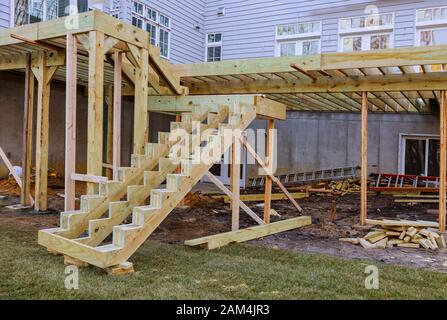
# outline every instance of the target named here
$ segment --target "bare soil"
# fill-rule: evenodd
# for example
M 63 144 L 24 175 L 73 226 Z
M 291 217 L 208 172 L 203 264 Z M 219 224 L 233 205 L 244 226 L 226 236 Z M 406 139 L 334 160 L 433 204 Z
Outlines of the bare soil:
M 447 273 L 447 250 L 430 251 L 423 249 L 400 248 L 374 249 L 367 250 L 360 246 L 341 242 L 337 239 L 344 237 L 361 237 L 368 231 L 357 227 L 359 215 L 359 193 L 342 196 L 322 195 L 314 195 L 298 201 L 304 210 L 302 214 L 312 216 L 312 225 L 302 228 L 274 235 L 249 242 L 250 244 L 294 251 L 320 253 L 350 259 L 358 259 L 384 262 L 388 264 L 422 268 Z M 150 238 L 162 242 L 179 244 L 186 240 L 229 231 L 231 224 L 231 211 L 228 204 L 199 193 L 188 194 L 184 202 L 175 209 Z M 19 203 L 20 199 L 19 194 L 10 183 L 3 180 L 0 184 L 0 223 L 9 225 L 19 231 L 22 225 L 32 225 L 37 229 L 59 226 L 59 213 L 63 208 L 63 182 L 56 180 L 51 181 L 48 199 L 49 209 L 43 213 L 38 213 L 31 209 L 10 210 L 6 206 Z M 413 204 L 394 203 L 394 197 L 389 195 L 370 195 L 368 201 L 368 217 L 374 219 L 383 218 L 436 221 L 436 215 L 426 213 L 428 209 L 437 209 L 437 204 Z M 279 213 L 280 217 L 272 216 L 272 222 L 300 215 L 289 201 L 272 201 L 272 207 Z M 250 217 L 241 210 L 241 228 L 255 225 Z M 263 208 L 261 203 L 248 202 L 247 205 L 262 217 Z M 331 212 L 335 204 L 336 211 L 335 219 L 331 219 Z M 81 186 L 78 196 L 84 191 Z

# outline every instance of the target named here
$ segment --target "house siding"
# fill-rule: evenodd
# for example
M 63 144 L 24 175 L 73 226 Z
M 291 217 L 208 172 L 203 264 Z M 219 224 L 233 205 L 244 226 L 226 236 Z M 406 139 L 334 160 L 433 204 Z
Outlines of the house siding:
M 213 0 L 207 2 L 205 14 L 205 32 L 223 32 L 223 60 L 249 58 L 270 57 L 275 55 L 275 26 L 282 24 L 313 21 L 322 21 L 321 53 L 337 52 L 339 43 L 338 22 L 340 18 L 361 15 L 365 15 L 365 8 L 369 5 L 374 5 L 378 7 L 380 13 L 394 13 L 394 47 L 410 47 L 415 45 L 415 13 L 417 9 L 447 5 L 447 0 L 433 1 L 410 0 L 406 1 L 393 0 L 385 1 L 355 0 L 329 0 L 305 1 L 295 0 L 283 1 L 249 0 L 244 1 L 232 0 Z M 225 16 L 217 17 L 218 7 L 225 7 L 226 12 Z
M 10 4 L 10 0 L 1 0 L 0 3 L 0 28 L 9 28 L 10 26 L 10 9 L 11 11 Z

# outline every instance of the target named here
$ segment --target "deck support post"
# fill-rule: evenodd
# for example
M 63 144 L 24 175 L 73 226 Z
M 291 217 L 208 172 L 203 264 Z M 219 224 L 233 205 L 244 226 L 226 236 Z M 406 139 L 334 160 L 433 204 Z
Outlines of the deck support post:
M 106 149 L 105 162 L 107 165 L 105 169 L 106 175 L 109 179 L 113 179 L 113 136 L 114 138 L 113 130 L 113 126 L 114 94 L 113 90 L 114 86 L 109 84 L 106 88 L 106 93 L 107 115 L 107 130 L 106 145 Z
M 113 179 L 118 181 L 118 169 L 121 164 L 121 102 L 122 96 L 121 92 L 122 88 L 122 52 L 115 52 L 114 55 L 114 75 L 113 98 L 113 145 L 112 150 L 113 158 L 112 162 L 113 166 Z
M 446 91 L 441 91 L 440 121 L 440 157 L 439 190 L 439 228 L 440 232 L 445 232 L 446 228 L 445 226 L 446 222 L 446 180 L 447 176 L 446 172 L 447 160 L 447 127 L 446 123 L 447 119 L 447 101 Z
M 240 198 L 240 178 L 241 156 L 241 144 L 239 138 L 238 132 L 235 132 L 232 138 L 233 142 L 230 148 L 230 153 L 231 157 L 230 162 L 230 189 L 233 195 L 231 200 L 232 220 L 232 231 L 239 230 L 240 224 Z
M 75 180 L 72 179 L 72 174 L 76 173 L 76 122 L 77 72 L 77 41 L 75 35 L 69 33 L 67 34 L 66 57 L 66 88 L 65 141 L 65 187 L 64 210 L 69 211 L 75 210 Z
M 58 67 L 47 67 L 47 59 L 46 52 L 41 52 L 33 64 L 32 70 L 38 81 L 37 113 L 36 136 L 36 164 L 35 193 L 35 211 L 43 211 L 47 210 L 47 197 L 48 175 L 48 149 L 49 145 L 48 141 L 49 135 L 49 109 L 50 99 L 51 79 Z
M 273 170 L 273 151 L 274 153 L 275 130 L 274 126 L 275 124 L 273 119 L 267 119 L 267 131 L 265 165 L 269 168 L 270 172 L 274 173 Z M 265 183 L 264 206 L 264 220 L 265 224 L 270 223 L 271 197 L 272 191 L 272 180 L 267 174 L 265 177 Z
M 361 121 L 361 197 L 360 220 L 360 225 L 365 225 L 367 217 L 367 208 L 368 168 L 367 150 L 368 120 L 368 92 L 362 92 L 362 98 Z
M 21 205 L 25 207 L 32 205 L 33 201 L 30 193 L 31 187 L 31 166 L 32 152 L 33 130 L 33 119 L 34 97 L 34 75 L 31 69 L 31 57 L 27 55 L 25 74 L 24 106 L 23 130 L 22 142 L 22 177 L 21 200 Z
M 135 96 L 134 119 L 134 138 L 133 153 L 143 155 L 145 145 L 148 140 L 148 110 L 147 106 L 148 100 L 148 87 L 149 65 L 149 51 L 143 48 L 139 48 L 139 60 L 135 67 L 136 67 L 135 84 Z
M 102 176 L 103 158 L 103 115 L 104 89 L 103 85 L 104 81 L 104 55 L 105 51 L 104 46 L 104 33 L 97 31 L 89 31 L 89 59 L 88 82 L 88 121 L 87 144 L 87 174 L 98 176 Z M 98 186 L 93 183 L 87 183 L 87 194 L 94 194 Z

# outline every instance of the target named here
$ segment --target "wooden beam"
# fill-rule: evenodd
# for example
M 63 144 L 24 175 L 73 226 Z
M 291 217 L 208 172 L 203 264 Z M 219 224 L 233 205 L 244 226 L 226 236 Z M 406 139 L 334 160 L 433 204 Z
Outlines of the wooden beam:
M 240 198 L 239 200 L 240 192 L 240 182 L 241 150 L 241 145 L 238 137 L 234 136 L 233 138 L 233 143 L 230 148 L 231 161 L 230 164 L 230 183 L 231 191 L 233 195 L 231 203 L 232 217 L 232 231 L 239 230 L 240 224 L 239 218 L 240 208 Z
M 70 211 L 75 210 L 75 180 L 72 179 L 72 174 L 76 173 L 76 127 L 77 79 L 77 41 L 75 35 L 68 33 L 66 43 L 66 57 L 67 61 L 66 66 L 66 94 L 65 117 L 65 184 L 64 211 Z
M 367 208 L 368 170 L 367 147 L 367 143 L 368 127 L 367 129 L 368 121 L 367 115 L 368 113 L 368 92 L 362 92 L 362 98 L 361 121 L 361 197 L 360 220 L 360 224 L 365 225 L 367 217 Z
M 294 63 L 290 65 L 292 66 L 291 67 L 302 74 L 309 78 L 315 82 L 319 79 L 318 78 L 314 76 L 307 71 L 302 68 L 298 65 Z
M 273 168 L 275 135 L 275 131 L 274 120 L 270 119 L 271 120 L 267 120 L 267 128 L 266 151 L 266 157 L 265 164 L 272 173 L 274 173 Z M 271 195 L 272 197 L 272 179 L 268 176 L 266 176 L 265 186 L 264 201 L 264 223 L 270 223 Z
M 48 174 L 49 122 L 50 91 L 51 87 L 50 69 L 46 65 L 46 55 L 43 51 L 39 56 L 37 61 L 37 65 L 33 70 L 38 80 L 37 114 L 36 137 L 36 159 L 35 196 L 35 211 L 45 211 L 47 208 L 47 196 Z
M 108 179 L 107 177 L 99 176 L 88 175 L 84 174 L 72 173 L 71 175 L 71 179 L 74 181 L 81 181 L 85 182 L 98 184 L 100 183 L 104 183 L 108 181 Z
M 208 171 L 205 175 L 223 192 L 225 193 L 228 198 L 228 203 L 230 203 L 231 202 L 233 198 L 233 194 L 230 190 L 226 188 L 224 184 L 211 173 Z M 239 205 L 249 216 L 255 220 L 258 224 L 263 225 L 264 223 L 262 219 L 258 217 L 258 215 L 251 210 L 248 206 L 244 204 L 242 200 L 239 197 Z
M 106 153 L 105 160 L 107 164 L 113 164 L 113 112 L 114 106 L 113 97 L 114 99 L 113 85 L 108 85 L 106 89 L 107 116 L 107 120 L 106 149 Z M 106 176 L 111 179 L 113 178 L 113 169 L 105 167 L 106 169 Z
M 244 139 L 240 139 L 240 140 L 244 145 L 249 153 L 250 153 L 261 166 L 264 170 L 265 172 L 270 178 L 274 182 L 279 186 L 282 191 L 299 212 L 302 212 L 302 209 L 287 190 L 277 177 L 275 177 L 271 171 L 266 166 L 264 162 L 255 151 L 251 145 L 246 141 Z
M 311 216 L 302 216 L 300 217 L 284 220 L 260 226 L 250 227 L 245 229 L 199 238 L 185 241 L 185 245 L 190 246 L 195 246 L 202 245 L 206 247 L 206 249 L 213 249 L 225 246 L 231 243 L 239 243 L 263 237 L 273 234 L 299 228 L 311 224 Z
M 138 49 L 139 53 L 139 65 L 136 69 L 135 82 L 135 90 L 134 113 L 134 133 L 133 154 L 144 154 L 144 149 L 145 145 L 148 140 L 148 110 L 147 106 L 148 100 L 147 101 L 148 93 L 148 83 L 149 61 L 149 52 L 145 49 Z
M 89 34 L 89 44 L 88 97 L 88 112 L 87 147 L 87 174 L 101 176 L 102 174 L 103 152 L 103 113 L 104 91 L 103 85 L 104 81 L 104 33 L 92 30 Z M 93 194 L 96 192 L 97 186 L 88 182 L 87 187 L 87 194 Z
M 122 72 L 122 52 L 118 52 L 114 54 L 114 84 L 113 91 L 114 95 L 113 100 L 114 105 L 113 108 L 113 167 L 113 179 L 118 181 L 118 168 L 120 167 L 121 159 L 121 101 L 122 99 L 121 94 Z
M 36 47 L 39 48 L 57 52 L 57 51 L 61 50 L 61 48 L 45 43 L 40 42 L 32 39 L 29 39 L 23 36 L 11 33 L 10 36 L 11 38 L 16 39 Z
M 240 102 L 242 104 L 254 105 L 256 107 L 257 117 L 262 118 L 282 120 L 285 120 L 286 116 L 286 106 L 282 103 L 269 99 L 262 95 L 242 95 L 220 96 L 198 95 L 200 96 L 148 96 L 148 110 L 154 112 L 170 112 L 174 113 L 189 112 L 191 111 L 194 105 L 201 105 L 209 107 L 209 112 L 217 112 L 220 105 L 232 105 L 236 102 Z
M 441 103 L 440 110 L 440 162 L 439 185 L 439 228 L 440 232 L 445 232 L 446 228 L 445 226 L 446 220 L 446 201 L 445 201 L 447 194 L 446 190 L 447 168 L 446 169 L 447 163 L 447 109 L 446 92 L 442 91 Z
M 22 145 L 22 182 L 23 184 L 21 190 L 21 204 L 24 206 L 28 206 L 34 204 L 31 195 L 31 170 L 32 154 L 33 132 L 33 120 L 34 98 L 34 75 L 31 69 L 31 58 L 28 54 L 28 59 L 27 66 L 25 70 L 25 79 L 24 102 L 24 115 L 23 122 Z
M 19 187 L 22 188 L 22 182 L 20 178 L 15 171 L 12 164 L 11 163 L 7 157 L 5 153 L 1 147 L 0 148 L 0 157 L 3 161 L 7 167 L 10 173 L 13 177 Z
M 265 196 L 262 192 L 258 194 L 241 194 L 240 196 L 240 200 L 246 202 L 260 202 L 264 201 Z M 271 201 L 276 201 L 287 200 L 287 197 L 283 194 L 285 193 L 272 193 L 271 196 Z M 298 192 L 290 193 L 293 198 L 296 199 L 302 199 L 308 197 L 310 190 L 309 191 L 309 192 Z M 214 196 L 210 196 L 214 199 L 222 199 L 226 203 L 231 203 L 231 199 L 227 196 L 221 195 L 212 195 Z M 328 193 L 333 191 L 331 190 L 322 190 L 328 192 Z M 315 189 L 310 189 L 312 190 L 317 190 Z

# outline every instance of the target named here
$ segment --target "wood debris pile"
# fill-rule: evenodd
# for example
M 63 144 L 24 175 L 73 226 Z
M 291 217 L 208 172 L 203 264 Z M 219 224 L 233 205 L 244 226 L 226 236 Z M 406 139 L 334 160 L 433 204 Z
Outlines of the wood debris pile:
M 374 229 L 362 238 L 341 238 L 340 241 L 347 242 L 354 244 L 359 244 L 365 248 L 368 249 L 378 248 L 383 249 L 387 247 L 395 247 L 393 246 L 408 248 L 423 248 L 433 250 L 447 247 L 444 236 L 440 234 L 438 229 L 409 226 L 382 226 L 382 227 Z
M 333 192 L 335 194 L 342 195 L 342 196 L 350 193 L 359 192 L 360 190 L 360 180 L 358 179 L 345 179 L 347 180 L 339 181 L 332 181 L 329 183 L 329 187 Z

